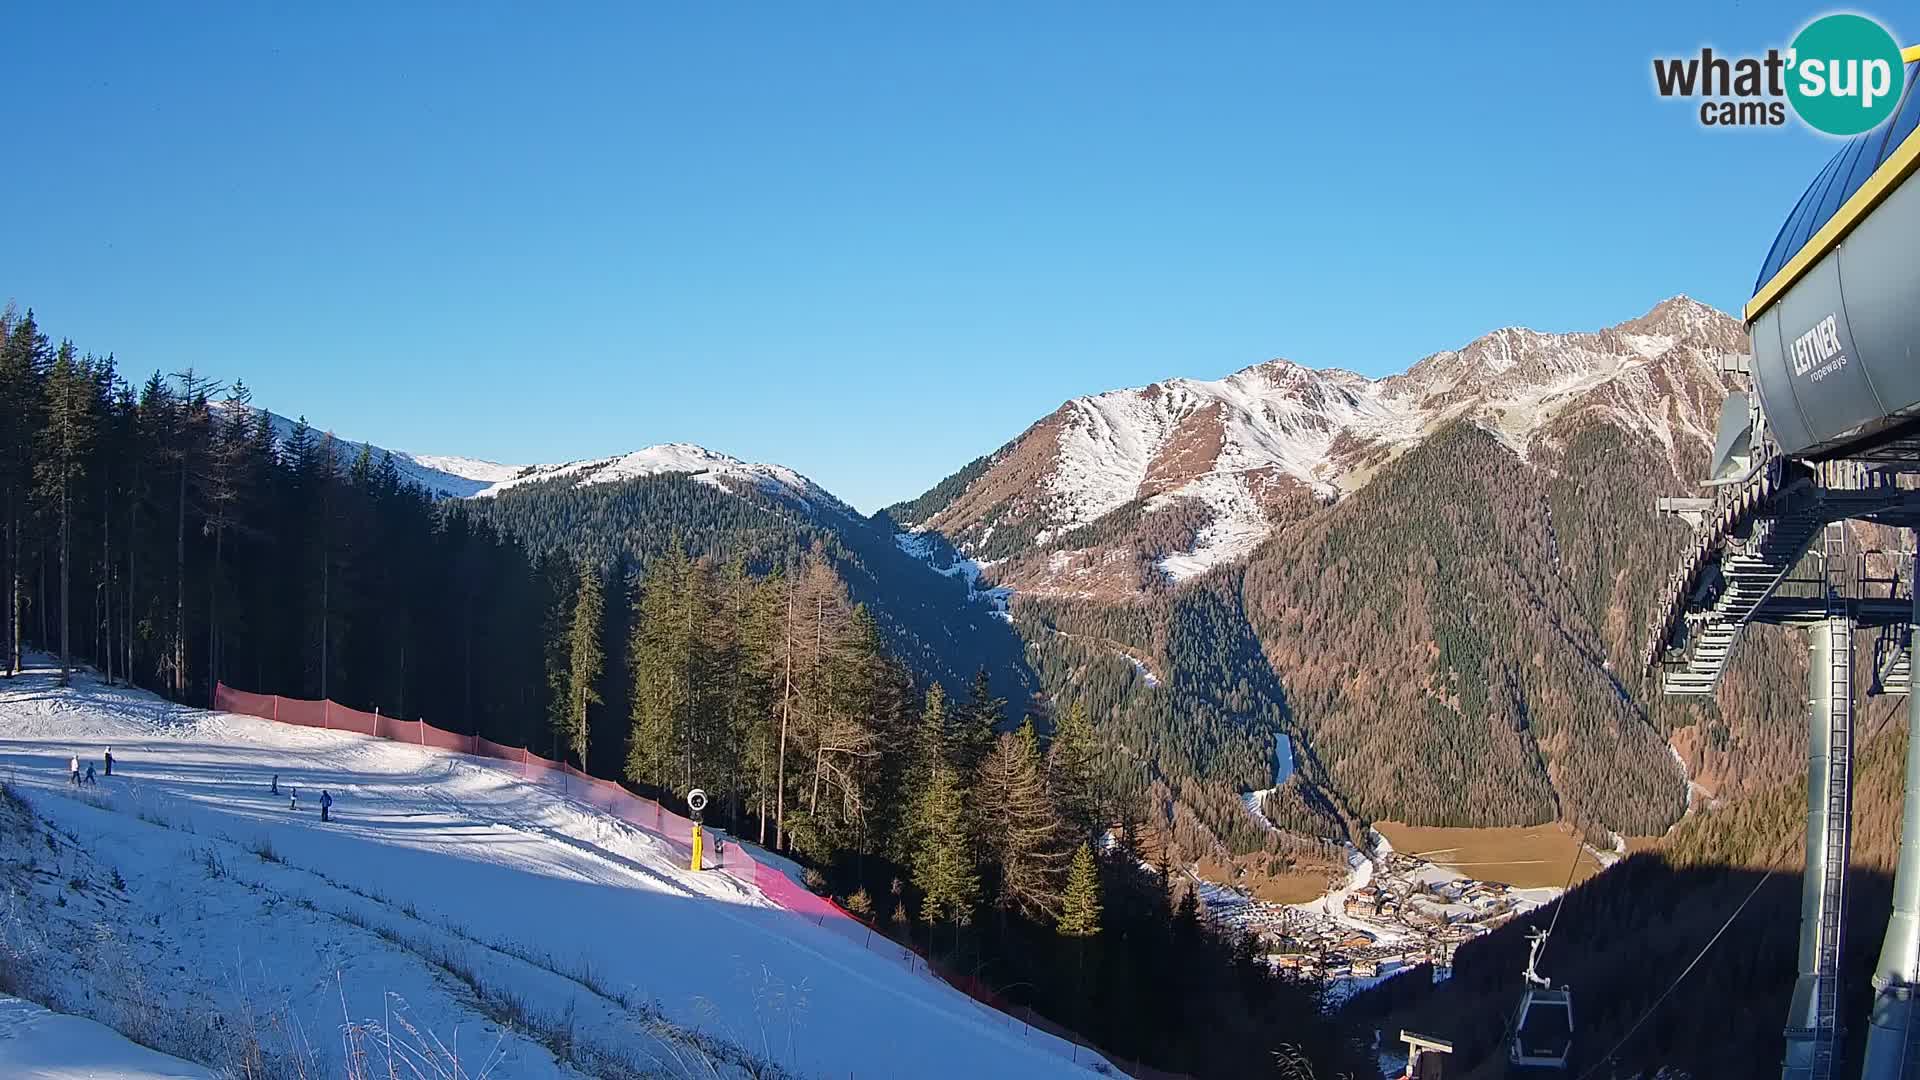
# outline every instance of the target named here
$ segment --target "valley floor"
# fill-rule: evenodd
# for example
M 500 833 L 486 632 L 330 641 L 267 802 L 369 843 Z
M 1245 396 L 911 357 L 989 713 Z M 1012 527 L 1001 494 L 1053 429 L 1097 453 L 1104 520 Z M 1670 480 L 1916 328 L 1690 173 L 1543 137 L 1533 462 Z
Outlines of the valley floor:
M 490 1077 L 827 1075 L 944 1077 L 1069 1075 L 1099 1064 L 936 981 L 895 950 L 868 947 L 772 906 L 763 895 L 723 874 L 690 874 L 663 841 L 562 795 L 459 756 L 406 745 L 177 707 L 144 693 L 107 688 L 84 676 L 68 691 L 39 669 L 0 686 L 0 888 L 0 987 L 109 1024 L 137 1040 L 210 1065 L 237 1068 L 246 1054 L 314 1065 L 309 1075 L 338 1076 L 352 1060 L 412 1059 L 424 1077 Z M 78 791 L 66 782 L 69 755 L 97 763 L 110 745 L 116 773 Z M 333 795 L 334 822 L 319 822 L 320 790 Z

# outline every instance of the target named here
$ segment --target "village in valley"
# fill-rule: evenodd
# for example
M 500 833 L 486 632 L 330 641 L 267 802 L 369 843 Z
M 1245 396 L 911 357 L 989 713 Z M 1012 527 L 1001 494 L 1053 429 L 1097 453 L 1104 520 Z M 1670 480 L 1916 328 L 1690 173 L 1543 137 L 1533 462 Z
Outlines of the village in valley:
M 1372 857 L 1346 846 L 1349 871 L 1345 879 L 1318 898 L 1301 903 L 1266 902 L 1237 889 L 1194 878 L 1208 917 L 1224 925 L 1254 932 L 1272 965 L 1306 979 L 1322 980 L 1357 989 L 1423 963 L 1433 965 L 1435 981 L 1446 978 L 1456 946 L 1549 903 L 1563 891 L 1553 886 L 1525 888 L 1474 878 L 1446 866 L 1395 851 L 1387 839 L 1374 832 Z M 1610 857 L 1586 848 L 1599 862 Z

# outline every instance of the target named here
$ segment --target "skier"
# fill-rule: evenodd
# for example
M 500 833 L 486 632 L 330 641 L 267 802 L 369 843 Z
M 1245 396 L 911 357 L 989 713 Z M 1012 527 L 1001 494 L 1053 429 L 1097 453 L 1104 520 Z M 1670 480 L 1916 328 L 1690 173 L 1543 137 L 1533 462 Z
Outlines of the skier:
M 279 794 L 278 785 L 278 775 L 274 774 L 272 777 L 270 792 L 277 796 Z
M 323 823 L 328 822 L 330 809 L 333 801 L 329 792 L 324 789 L 320 799 L 321 815 L 321 819 Z
M 290 789 L 290 796 L 289 807 L 290 811 L 297 810 L 297 787 Z
M 104 753 L 104 771 L 105 775 L 111 777 L 113 770 L 113 765 L 114 759 L 109 746 Z
M 80 776 L 79 763 L 77 753 L 70 758 L 70 781 L 72 785 L 78 787 L 80 784 Z
M 89 785 L 93 785 L 97 784 L 95 769 L 93 763 L 89 762 L 86 768 L 84 782 Z

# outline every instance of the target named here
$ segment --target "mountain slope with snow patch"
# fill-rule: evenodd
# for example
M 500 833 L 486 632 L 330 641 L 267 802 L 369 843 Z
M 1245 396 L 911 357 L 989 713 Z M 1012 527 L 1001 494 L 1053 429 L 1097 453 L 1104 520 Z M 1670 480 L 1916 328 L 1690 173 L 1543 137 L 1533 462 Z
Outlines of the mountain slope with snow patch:
M 1525 459 L 1558 422 L 1589 411 L 1660 445 L 1670 461 L 1711 442 L 1724 383 L 1720 363 L 1748 349 L 1735 320 L 1686 297 L 1674 297 L 1634 320 L 1593 333 L 1545 333 L 1519 328 L 1497 330 L 1459 349 L 1431 354 L 1399 374 L 1376 380 L 1338 369 L 1315 370 L 1283 359 L 1262 363 L 1217 380 L 1177 379 L 1073 399 L 944 489 L 944 494 L 894 508 L 903 525 L 941 532 L 968 556 L 997 562 L 1039 550 L 1086 552 L 1122 532 L 1104 525 L 1122 514 L 1143 522 L 1158 514 L 1183 514 L 1189 521 L 1154 541 L 1160 571 L 1177 581 L 1244 558 L 1279 525 L 1316 506 L 1335 502 L 1367 484 L 1378 469 L 1453 422 L 1465 421 L 1490 431 Z M 1002 577 L 1022 591 L 1075 595 L 1073 582 L 1028 559 L 1003 568 Z

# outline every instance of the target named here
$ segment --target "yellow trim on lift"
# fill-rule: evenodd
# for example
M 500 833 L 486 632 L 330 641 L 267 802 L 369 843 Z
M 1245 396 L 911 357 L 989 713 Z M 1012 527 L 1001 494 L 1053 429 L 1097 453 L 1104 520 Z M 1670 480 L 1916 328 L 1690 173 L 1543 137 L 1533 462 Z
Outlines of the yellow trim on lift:
M 1815 263 L 1826 255 L 1896 188 L 1920 167 L 1920 128 L 1916 128 L 1901 145 L 1802 247 L 1754 296 L 1745 307 L 1745 321 L 1750 324 L 1803 276 Z
M 1920 60 L 1920 45 L 1916 45 L 1908 48 L 1902 52 L 1902 61 L 1908 63 L 1912 63 Z

